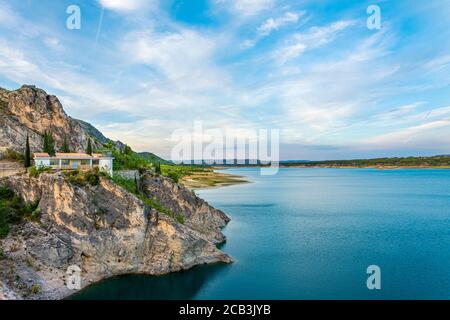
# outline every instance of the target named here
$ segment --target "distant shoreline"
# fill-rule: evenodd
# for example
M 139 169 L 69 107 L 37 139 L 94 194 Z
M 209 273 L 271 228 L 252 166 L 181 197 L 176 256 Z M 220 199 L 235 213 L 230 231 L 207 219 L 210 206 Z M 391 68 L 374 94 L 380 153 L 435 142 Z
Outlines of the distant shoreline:
M 327 169 L 325 168 L 342 169 L 381 169 L 379 170 L 388 169 L 450 169 L 450 166 L 344 166 L 322 165 L 305 165 L 297 164 L 295 165 L 280 165 L 279 168 L 295 168 L 316 169 L 320 168 Z M 243 165 L 241 166 L 237 165 L 235 166 L 228 166 L 214 167 L 214 170 L 243 169 L 241 168 L 268 168 L 268 166 L 247 166 Z
M 182 178 L 179 182 L 183 185 L 189 189 L 193 190 L 202 189 L 210 189 L 223 187 L 235 185 L 239 184 L 250 183 L 250 181 L 246 180 L 243 176 L 225 173 L 215 171 L 220 169 L 215 168 L 210 171 L 202 171 L 194 172 L 191 174 Z

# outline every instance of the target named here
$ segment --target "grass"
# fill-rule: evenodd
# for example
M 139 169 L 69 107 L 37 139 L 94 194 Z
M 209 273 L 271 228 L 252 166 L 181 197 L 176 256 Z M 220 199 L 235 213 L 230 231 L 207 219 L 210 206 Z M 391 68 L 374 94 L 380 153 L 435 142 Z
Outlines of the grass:
M 28 203 L 24 201 L 18 196 L 14 194 L 11 190 L 5 187 L 0 187 L 0 238 L 6 237 L 9 233 L 11 225 L 15 224 L 19 224 L 25 220 L 40 222 L 41 212 L 38 207 L 39 201 Z
M 174 212 L 169 208 L 160 203 L 156 197 L 150 198 L 146 197 L 143 193 L 139 193 L 135 180 L 123 177 L 116 175 L 112 179 L 116 184 L 122 187 L 129 192 L 135 195 L 146 205 L 156 210 L 161 213 L 170 217 L 176 220 L 179 224 L 184 224 L 185 220 L 183 215 Z

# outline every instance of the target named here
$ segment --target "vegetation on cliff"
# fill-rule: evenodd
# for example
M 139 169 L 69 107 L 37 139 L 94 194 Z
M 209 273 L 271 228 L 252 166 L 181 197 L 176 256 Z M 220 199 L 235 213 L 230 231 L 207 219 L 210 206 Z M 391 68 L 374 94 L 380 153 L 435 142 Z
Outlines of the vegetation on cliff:
M 24 219 L 28 219 L 34 221 L 38 221 L 40 217 L 40 211 L 38 208 L 39 201 L 28 203 L 24 202 L 21 198 L 12 191 L 6 187 L 0 187 L 0 238 L 5 238 L 8 234 L 10 229 L 10 225 L 15 224 L 21 223 Z
M 184 224 L 184 216 L 180 214 L 174 212 L 169 208 L 165 207 L 164 205 L 160 203 L 156 197 L 150 198 L 146 197 L 142 191 L 139 185 L 140 181 L 136 179 L 132 179 L 123 177 L 116 174 L 112 179 L 116 184 L 122 187 L 139 198 L 143 203 L 152 208 L 174 219 L 179 223 Z
M 104 172 L 99 170 L 99 168 L 94 168 L 94 169 L 86 171 L 73 170 L 69 171 L 64 171 L 63 173 L 69 182 L 80 187 L 83 187 L 88 185 L 93 186 L 97 186 L 100 182 L 101 177 L 109 178 L 108 174 Z

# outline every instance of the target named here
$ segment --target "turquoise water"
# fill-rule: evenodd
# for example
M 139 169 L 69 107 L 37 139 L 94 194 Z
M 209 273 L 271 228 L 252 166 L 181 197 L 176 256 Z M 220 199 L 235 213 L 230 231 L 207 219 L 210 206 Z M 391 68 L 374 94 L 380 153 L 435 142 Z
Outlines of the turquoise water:
M 198 195 L 227 213 L 233 219 L 224 231 L 229 241 L 221 249 L 236 259 L 235 264 L 197 267 L 189 271 L 161 277 L 135 276 L 117 277 L 89 287 L 75 297 L 82 299 L 102 298 L 111 299 L 450 299 L 450 170 L 437 170 L 313 169 L 281 169 L 276 176 L 259 176 L 259 168 L 226 170 L 227 172 L 248 177 L 253 183 L 223 188 L 197 191 Z M 380 266 L 382 290 L 369 291 L 366 286 L 366 268 L 373 264 Z

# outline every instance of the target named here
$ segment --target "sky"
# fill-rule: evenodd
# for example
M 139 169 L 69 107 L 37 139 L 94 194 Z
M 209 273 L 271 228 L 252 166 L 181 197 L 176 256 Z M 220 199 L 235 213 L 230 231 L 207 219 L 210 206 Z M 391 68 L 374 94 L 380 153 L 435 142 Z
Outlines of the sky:
M 58 97 L 69 115 L 92 123 L 108 137 L 121 140 L 137 151 L 150 151 L 168 158 L 174 145 L 170 135 L 177 129 L 193 130 L 194 122 L 202 121 L 204 129 L 280 129 L 280 159 L 308 159 L 312 160 L 450 154 L 450 0 L 411 1 L 407 0 L 378 1 L 324 0 L 179 0 L 0 0 L 0 87 L 17 90 L 22 84 L 33 84 Z M 377 4 L 381 11 L 381 29 L 369 29 L 367 7 Z M 76 4 L 81 12 L 80 29 L 67 29 L 68 8 Z

